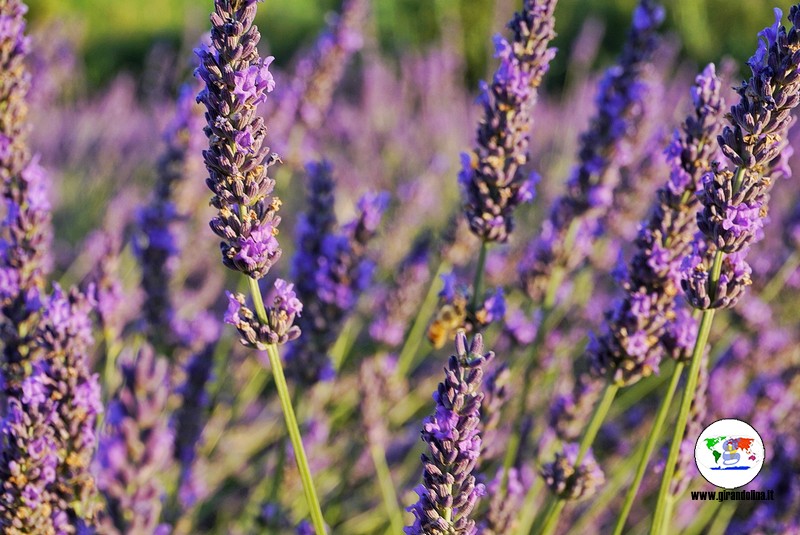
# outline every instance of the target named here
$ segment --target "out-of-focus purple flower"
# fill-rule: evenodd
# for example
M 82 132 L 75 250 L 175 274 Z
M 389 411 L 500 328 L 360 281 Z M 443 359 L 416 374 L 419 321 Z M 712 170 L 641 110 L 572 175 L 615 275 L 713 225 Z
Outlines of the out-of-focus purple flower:
M 101 520 L 103 533 L 153 533 L 159 526 L 164 489 L 160 479 L 171 465 L 174 434 L 165 415 L 169 393 L 168 362 L 164 359 L 156 356 L 151 348 L 145 344 L 137 354 L 128 353 L 119 358 L 123 384 L 110 403 L 105 431 L 101 436 L 97 467 L 97 484 L 105 497 L 107 506 Z
M 315 535 L 316 532 L 312 524 L 307 520 L 303 520 L 298 525 L 296 529 L 296 535 Z
M 30 159 L 23 144 L 14 148 L 15 154 L 10 162 L 0 162 L 0 174 L 7 175 L 1 186 L 5 213 L 5 217 L 0 224 L 0 325 L 4 338 L 1 367 L 4 375 L 6 392 L 9 396 L 25 375 L 25 366 L 31 352 L 24 348 L 32 344 L 31 335 L 35 330 L 35 312 L 39 310 L 40 299 L 50 262 L 48 254 L 51 249 L 50 206 L 45 193 L 49 180 L 47 175 L 38 164 L 37 158 Z M 26 163 L 13 161 L 16 157 L 29 159 Z M 5 102 L 4 96 L 0 94 L 0 106 Z
M 26 533 L 53 531 L 57 522 L 56 516 L 63 512 L 58 505 L 58 495 L 52 491 L 57 478 L 57 471 L 60 460 L 59 447 L 54 425 L 56 409 L 48 394 L 50 390 L 46 373 L 40 361 L 35 364 L 31 374 L 22 381 L 20 397 L 11 397 L 7 402 L 5 418 L 0 429 L 0 528 L 4 531 Z
M 497 288 L 494 293 L 490 293 L 484 302 L 483 308 L 486 312 L 485 316 L 484 323 L 492 323 L 502 321 L 505 316 L 506 310 L 506 306 L 504 294 L 502 288 Z
M 484 354 L 481 334 L 476 334 L 468 348 L 466 335 L 461 331 L 456 337 L 456 355 L 451 356 L 445 371 L 445 378 L 434 395 L 436 406 L 435 413 L 424 421 L 421 435 L 429 450 L 422 455 L 423 481 L 415 490 L 419 496 L 419 501 L 407 509 L 414 514 L 415 522 L 404 530 L 407 535 L 420 535 L 439 532 L 466 535 L 476 534 L 475 522 L 470 516 L 479 497 L 486 495 L 484 485 L 475 483 L 475 477 L 472 473 L 481 451 L 480 423 L 480 411 L 483 395 L 480 389 L 483 373 L 483 366 L 494 357 L 493 353 Z
M 484 466 L 505 454 L 506 442 L 502 437 L 501 420 L 502 412 L 512 393 L 510 388 L 511 378 L 511 373 L 506 363 L 498 364 L 496 360 L 494 366 L 490 365 L 484 380 L 484 397 L 481 407 L 481 420 L 483 424 L 483 435 L 481 457 L 481 465 Z
M 60 463 L 58 469 L 58 491 L 60 499 L 66 504 L 70 517 L 93 523 L 96 510 L 96 487 L 90 468 L 96 445 L 96 428 L 98 419 L 103 410 L 99 380 L 97 374 L 92 374 L 89 364 L 89 352 L 94 343 L 92 335 L 91 311 L 95 303 L 74 288 L 67 294 L 55 283 L 53 291 L 44 304 L 37 343 L 46 353 L 43 362 L 51 397 L 58 400 L 55 411 L 58 416 L 55 425 L 59 442 Z
M 203 46 L 195 50 L 201 61 L 195 75 L 206 84 L 196 99 L 207 108 L 207 123 L 205 131 L 211 145 L 203 153 L 209 176 L 206 182 L 214 194 L 210 203 L 220 212 L 211 222 L 211 229 L 223 240 L 220 245 L 224 264 L 255 279 L 261 279 L 279 258 L 281 251 L 274 236 L 281 217 L 276 216 L 281 202 L 269 197 L 274 188 L 274 181 L 267 176 L 268 168 L 278 160 L 277 155 L 268 155 L 270 149 L 264 145 L 266 126 L 255 110 L 275 85 L 268 68 L 273 58 L 260 59 L 257 48 L 261 36 L 253 23 L 256 12 L 255 2 L 233 3 L 226 0 L 215 0 L 215 11 L 211 16 L 211 46 Z M 243 149 L 241 145 L 245 137 L 247 146 Z
M 531 243 L 519 269 L 522 285 L 534 302 L 541 299 L 553 270 L 559 267 L 575 266 L 585 258 L 585 248 L 576 246 L 579 236 L 585 238 L 607 211 L 613 198 L 612 192 L 618 179 L 615 166 L 620 166 L 626 140 L 635 133 L 642 114 L 641 109 L 645 91 L 639 76 L 657 45 L 655 33 L 664 16 L 664 9 L 655 0 L 641 0 L 634 13 L 634 23 L 628 34 L 627 42 L 617 65 L 607 70 L 598 90 L 596 101 L 597 111 L 588 129 L 581 137 L 581 146 L 578 154 L 580 162 L 567 183 L 567 192 L 555 200 L 542 232 L 537 240 Z M 576 244 L 566 243 L 572 226 Z
M 286 374 L 307 385 L 320 380 L 321 374 L 330 372 L 328 353 L 346 319 L 352 312 L 358 298 L 371 282 L 373 265 L 367 256 L 367 245 L 376 233 L 380 218 L 388 203 L 387 194 L 367 194 L 359 200 L 357 216 L 337 232 L 334 212 L 334 187 L 330 163 L 323 161 L 308 164 L 309 182 L 308 209 L 299 221 L 297 235 L 298 248 L 292 261 L 292 277 L 296 282 L 296 294 L 306 307 L 297 324 L 304 334 L 302 338 L 290 346 L 286 358 Z
M 680 281 L 680 267 L 684 257 L 691 247 L 694 219 L 698 204 L 695 196 L 702 173 L 711 167 L 709 161 L 714 151 L 712 141 L 718 129 L 723 103 L 720 97 L 720 82 L 711 63 L 696 77 L 692 92 L 694 109 L 683 124 L 682 132 L 677 132 L 666 151 L 667 159 L 672 167 L 669 180 L 657 193 L 657 199 L 645 223 L 641 226 L 635 243 L 636 251 L 620 281 L 625 293 L 606 314 L 602 330 L 587 349 L 593 373 L 623 385 L 631 384 L 657 371 L 666 346 L 673 357 L 687 356 L 682 344 L 694 344 L 694 338 L 689 342 L 685 337 L 696 331 L 693 318 L 687 313 L 679 312 L 675 299 Z
M 136 233 L 133 240 L 133 249 L 142 271 L 141 282 L 145 294 L 142 306 L 146 333 L 150 342 L 163 349 L 171 348 L 177 345 L 175 325 L 176 321 L 171 284 L 173 272 L 180 251 L 178 246 L 181 220 L 186 218 L 177 211 L 175 189 L 194 172 L 193 159 L 194 152 L 198 150 L 196 133 L 202 130 L 202 116 L 199 112 L 200 107 L 195 103 L 195 88 L 188 84 L 182 87 L 175 106 L 177 111 L 163 133 L 165 147 L 158 163 L 158 175 L 152 196 L 148 204 L 138 209 L 136 213 Z
M 545 464 L 540 472 L 548 487 L 559 499 L 568 500 L 578 500 L 593 496 L 599 487 L 606 481 L 603 473 L 590 451 L 586 455 L 579 466 L 575 467 L 578 451 L 578 444 L 570 443 L 564 446 L 563 452 L 557 453 L 553 462 Z
M 530 344 L 535 340 L 541 318 L 539 317 L 529 318 L 522 310 L 515 309 L 507 315 L 504 325 L 505 332 L 509 334 L 515 344 L 519 346 L 526 346 Z
M 486 242 L 506 242 L 513 229 L 513 211 L 519 203 L 532 201 L 538 176 L 522 170 L 528 159 L 529 134 L 538 87 L 555 53 L 555 48 L 548 48 L 550 42 L 555 36 L 553 14 L 557 0 L 525 0 L 522 10 L 516 14 L 508 26 L 514 34 L 510 42 L 498 35 L 495 39 L 496 56 L 500 61 L 491 84 L 482 83 L 479 101 L 483 108 L 483 116 L 477 130 L 476 147 L 468 154 L 462 154 L 462 168 L 459 174 L 459 183 L 463 192 L 463 208 L 472 232 Z
M 725 307 L 733 307 L 749 283 L 750 268 L 744 260 L 750 245 L 761 238 L 770 190 L 777 176 L 789 175 L 784 156 L 780 155 L 788 144 L 788 132 L 794 121 L 791 112 L 800 101 L 800 56 L 796 52 L 800 44 L 800 6 L 792 6 L 789 16 L 792 26 L 788 31 L 781 25 L 782 11 L 775 9 L 776 23 L 761 32 L 757 52 L 747 61 L 753 75 L 737 89 L 740 99 L 728 115 L 730 122 L 718 137 L 719 148 L 735 169 L 729 169 L 718 162 L 704 178 L 702 191 L 699 196 L 704 209 L 697 215 L 698 233 L 696 239 L 705 243 L 687 256 L 683 287 L 692 306 L 702 309 Z M 716 265 L 722 269 L 716 274 L 710 273 Z M 718 282 L 711 279 L 719 274 Z
M 601 393 L 604 383 L 588 374 L 583 373 L 577 377 L 571 392 L 557 396 L 549 411 L 549 425 L 561 440 L 567 442 L 572 442 L 579 439 Z
M 285 93 L 280 95 L 281 108 L 277 110 L 276 125 L 279 133 L 286 134 L 296 124 L 294 120 L 299 119 L 306 127 L 312 133 L 321 126 L 327 115 L 336 89 L 345 71 L 350 57 L 362 47 L 363 43 L 362 35 L 369 9 L 369 2 L 365 0 L 345 0 L 342 4 L 341 13 L 330 16 L 325 30 L 321 33 L 312 49 L 297 64 L 291 85 Z
M 430 237 L 426 234 L 422 239 L 417 240 L 399 266 L 390 287 L 383 287 L 377 291 L 375 301 L 378 306 L 375 318 L 369 328 L 369 333 L 373 340 L 379 341 L 390 346 L 397 346 L 401 344 L 406 330 L 412 319 L 418 311 L 419 304 L 423 298 L 429 282 L 429 261 Z
M 516 529 L 518 513 L 523 504 L 526 495 L 533 482 L 533 474 L 523 469 L 513 467 L 508 470 L 506 491 L 502 493 L 502 481 L 505 475 L 505 469 L 500 469 L 493 480 L 487 487 L 487 493 L 490 497 L 489 508 L 483 521 L 479 524 L 477 534 L 482 535 L 500 535 L 511 533 Z
M 189 495 L 196 496 L 202 494 L 198 488 L 200 483 L 195 464 L 196 454 L 206 421 L 210 399 L 207 390 L 207 384 L 211 378 L 214 365 L 214 355 L 220 332 L 220 326 L 216 317 L 210 314 L 199 314 L 193 321 L 182 323 L 186 328 L 179 335 L 185 346 L 191 348 L 192 353 L 184 367 L 185 380 L 177 389 L 181 399 L 180 407 L 175 411 L 174 422 L 175 435 L 174 446 L 174 457 L 181 464 L 180 489 L 179 495 L 185 508 L 194 502 L 183 499 Z M 190 339 L 194 344 L 187 344 Z

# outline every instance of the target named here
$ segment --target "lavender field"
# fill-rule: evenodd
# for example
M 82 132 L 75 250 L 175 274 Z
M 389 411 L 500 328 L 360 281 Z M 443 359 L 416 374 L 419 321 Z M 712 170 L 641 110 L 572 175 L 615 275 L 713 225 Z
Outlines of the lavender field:
M 0 526 L 3 534 L 306 534 L 311 535 L 800 534 L 800 189 L 795 108 L 800 104 L 800 4 L 776 6 L 770 26 L 734 40 L 749 51 L 744 66 L 724 53 L 705 65 L 684 52 L 714 36 L 695 36 L 684 46 L 673 2 L 631 1 L 624 26 L 587 16 L 569 45 L 556 50 L 557 0 L 496 1 L 497 36 L 477 31 L 443 1 L 428 3 L 441 33 L 424 46 L 387 48 L 380 30 L 387 2 L 345 0 L 298 52 L 282 58 L 261 22 L 267 4 L 257 0 L 206 0 L 202 38 L 185 37 L 177 53 L 154 42 L 140 70 L 111 72 L 108 83 L 93 83 L 70 25 L 32 25 L 23 0 L 0 0 Z M 717 487 L 706 479 L 697 450 L 719 443 L 716 471 L 747 457 L 761 467 L 749 484 Z M 740 419 L 755 428 L 763 450 L 751 450 L 751 438 L 699 440 L 705 427 L 721 419 Z M 477 39 L 493 51 L 483 83 L 470 83 L 476 63 L 465 44 Z M 598 58 L 607 34 L 620 36 L 616 57 Z

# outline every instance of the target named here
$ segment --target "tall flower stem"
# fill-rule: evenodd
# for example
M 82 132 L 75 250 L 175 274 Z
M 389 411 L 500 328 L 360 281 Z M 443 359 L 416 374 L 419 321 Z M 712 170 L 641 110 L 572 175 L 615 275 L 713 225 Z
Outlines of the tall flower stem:
M 522 441 L 521 432 L 523 425 L 523 417 L 527 407 L 527 402 L 533 382 L 534 363 L 538 361 L 537 357 L 546 335 L 550 331 L 557 291 L 564 277 L 564 272 L 560 267 L 556 267 L 548 283 L 541 309 L 541 317 L 534 340 L 531 345 L 530 358 L 524 363 L 523 385 L 517 408 L 517 413 L 514 421 L 517 426 L 517 431 L 511 435 L 504 459 L 504 474 L 501 489 L 506 490 L 508 472 L 517 457 L 518 450 Z M 571 227 L 568 237 L 568 242 L 574 238 L 574 233 Z
M 674 368 L 669 386 L 663 398 L 654 422 L 638 464 L 634 479 L 629 488 L 613 534 L 621 535 L 640 485 L 644 477 L 645 471 L 652 453 L 659 438 L 681 376 L 686 365 L 679 361 Z
M 473 286 L 473 293 L 471 303 L 472 310 L 476 310 L 482 291 L 485 264 L 488 250 L 488 243 L 482 240 L 479 254 L 478 263 L 476 269 Z
M 606 387 L 600 401 L 596 406 L 591 419 L 581 440 L 574 467 L 579 467 L 595 439 L 599 430 L 607 415 L 619 388 L 616 384 L 610 383 Z M 554 499 L 544 518 L 541 533 L 543 535 L 550 535 L 555 532 L 561 512 L 567 502 L 562 499 Z
M 693 350 L 687 382 L 684 390 L 669 452 L 663 474 L 650 533 L 656 535 L 661 534 L 665 516 L 670 484 L 674 474 L 675 466 L 688 419 L 691 405 L 697 385 L 703 354 L 707 343 L 716 309 L 706 309 L 703 313 L 695 345 Z M 715 258 L 711 282 L 713 288 L 719 279 L 722 253 L 718 252 Z
M 267 351 L 288 433 L 294 452 L 312 522 L 317 535 L 326 535 L 323 516 L 312 478 L 300 431 L 293 407 L 280 356 L 275 344 L 267 345 Z M 267 324 L 267 316 L 258 282 L 254 278 L 247 277 L 250 287 L 256 313 L 260 322 Z
M 392 480 L 390 470 L 386 460 L 384 448 L 372 441 L 369 443 L 369 449 L 376 471 L 385 507 L 390 521 L 392 533 L 403 533 L 403 522 L 402 513 L 399 507 L 399 503 Z
M 444 273 L 450 268 L 447 262 L 441 261 L 432 279 L 427 293 L 420 308 L 419 312 L 415 318 L 408 336 L 406 338 L 398 357 L 396 372 L 398 376 L 404 376 L 412 371 L 416 354 L 423 339 L 428 320 L 433 314 L 436 306 L 437 298 L 436 282 L 440 277 Z
M 762 301 L 769 302 L 775 298 L 782 289 L 790 277 L 800 265 L 800 251 L 794 251 L 786 260 L 779 270 L 775 275 L 766 285 L 759 296 Z

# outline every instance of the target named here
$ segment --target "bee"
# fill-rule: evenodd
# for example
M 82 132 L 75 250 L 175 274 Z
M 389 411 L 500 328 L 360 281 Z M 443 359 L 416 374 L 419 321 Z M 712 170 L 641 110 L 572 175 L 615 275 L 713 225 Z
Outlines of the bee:
M 430 342 L 437 349 L 443 347 L 448 341 L 453 339 L 457 330 L 465 327 L 465 323 L 467 316 L 466 299 L 456 298 L 453 303 L 444 303 L 438 310 L 435 318 L 429 327 L 427 335 Z

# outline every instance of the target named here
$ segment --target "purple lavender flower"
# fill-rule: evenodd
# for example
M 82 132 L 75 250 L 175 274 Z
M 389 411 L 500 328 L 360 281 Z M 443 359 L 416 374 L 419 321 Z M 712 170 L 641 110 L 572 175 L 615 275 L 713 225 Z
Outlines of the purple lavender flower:
M 35 317 L 48 266 L 48 256 L 50 249 L 50 208 L 47 196 L 48 177 L 38 162 L 38 157 L 31 157 L 26 141 L 28 108 L 26 102 L 30 85 L 30 76 L 25 66 L 25 60 L 29 47 L 29 40 L 25 35 L 25 15 L 28 9 L 22 1 L 9 0 L 0 5 L 0 71 L 4 72 L 0 91 L 0 189 L 2 196 L 4 218 L 0 227 L 0 328 L 3 334 L 2 360 L 0 364 L 6 396 L 12 397 L 26 374 L 26 366 L 33 353 L 30 349 L 35 333 Z
M 396 357 L 392 355 L 381 354 L 364 361 L 359 371 L 359 388 L 363 398 L 361 413 L 367 439 L 370 444 L 385 449 L 390 443 L 389 423 L 386 419 L 386 414 L 391 407 L 400 402 L 407 394 L 407 385 L 395 375 Z
M 476 334 L 468 350 L 466 333 L 460 331 L 456 336 L 456 355 L 451 356 L 445 371 L 445 378 L 434 395 L 436 403 L 435 413 L 423 422 L 422 437 L 429 450 L 422 455 L 423 471 L 423 484 L 415 488 L 420 500 L 407 509 L 414 514 L 415 522 L 404 530 L 407 535 L 439 534 L 451 534 L 472 535 L 477 533 L 475 521 L 469 517 L 479 497 L 485 494 L 485 486 L 476 483 L 472 472 L 477 462 L 481 448 L 480 425 L 480 411 L 483 395 L 480 390 L 484 364 L 494 357 L 494 353 L 483 354 L 483 344 L 481 334 Z
M 281 202 L 276 198 L 269 199 L 275 181 L 267 176 L 268 168 L 278 160 L 277 154 L 268 156 L 269 148 L 264 145 L 266 127 L 262 118 L 257 116 L 256 109 L 274 87 L 274 82 L 268 68 L 273 58 L 260 59 L 257 49 L 260 35 L 253 22 L 256 12 L 256 0 L 215 0 L 215 11 L 211 16 L 211 46 L 197 49 L 200 65 L 195 74 L 206 84 L 196 99 L 207 107 L 205 134 L 209 137 L 210 148 L 203 153 L 209 176 L 207 183 L 214 194 L 210 203 L 220 211 L 210 224 L 212 229 L 223 241 L 220 245 L 224 264 L 229 268 L 243 273 L 254 279 L 261 279 L 282 254 L 275 237 L 280 218 L 277 214 Z
M 781 154 L 786 146 L 789 129 L 794 121 L 790 113 L 800 101 L 800 56 L 795 52 L 800 44 L 800 6 L 793 6 L 788 17 L 793 26 L 788 32 L 781 24 L 782 12 L 776 8 L 776 23 L 759 33 L 761 39 L 757 51 L 748 62 L 753 76 L 736 90 L 740 96 L 740 102 L 732 107 L 729 116 L 730 123 L 718 138 L 720 149 L 736 170 L 731 170 L 718 163 L 704 176 L 700 198 L 703 208 L 696 218 L 700 232 L 696 238 L 705 244 L 696 244 L 693 252 L 686 256 L 683 287 L 692 306 L 702 309 L 734 306 L 750 281 L 750 269 L 745 260 L 749 245 L 760 239 L 770 191 L 776 176 L 787 176 L 787 166 Z M 721 260 L 721 270 L 718 283 L 712 283 L 711 270 Z
M 591 235 L 598 221 L 607 211 L 613 198 L 612 192 L 618 179 L 614 171 L 625 149 L 626 139 L 635 133 L 640 118 L 644 87 L 639 78 L 657 43 L 655 33 L 664 16 L 664 9 L 653 0 L 641 0 L 634 13 L 633 25 L 618 64 L 608 70 L 600 85 L 596 99 L 597 113 L 586 132 L 581 136 L 580 161 L 567 184 L 567 192 L 555 201 L 539 238 L 531 244 L 519 271 L 523 286 L 533 300 L 541 299 L 552 272 L 558 267 L 577 266 L 585 257 L 585 247 L 575 247 L 581 239 Z M 573 226 L 576 243 L 567 243 L 569 231 Z
M 304 309 L 293 288 L 295 286 L 281 279 L 276 279 L 273 289 L 268 296 L 267 302 L 272 304 L 266 308 L 267 322 L 262 324 L 251 309 L 246 306 L 245 296 L 239 293 L 235 294 L 227 292 L 228 300 L 228 308 L 224 317 L 224 322 L 235 326 L 241 335 L 241 342 L 246 346 L 266 351 L 268 345 L 277 344 L 284 344 L 300 337 L 300 328 L 294 323 Z
M 54 425 L 56 410 L 54 403 L 50 398 L 47 374 L 38 360 L 31 374 L 22 381 L 21 388 L 22 395 L 8 399 L 5 418 L 0 429 L 0 500 L 0 528 L 5 532 L 34 533 L 55 532 L 57 517 L 62 511 L 58 506 L 58 497 L 52 488 L 57 479 L 57 470 L 60 462 L 59 447 Z
M 428 234 L 416 241 L 409 252 L 399 265 L 394 276 L 391 288 L 383 288 L 378 291 L 374 301 L 379 305 L 375 319 L 369 327 L 369 333 L 372 339 L 383 343 L 389 346 L 397 346 L 401 344 L 407 327 L 412 319 L 418 311 L 418 304 L 422 301 L 429 282 L 429 252 L 431 240 Z
M 481 419 L 483 423 L 483 436 L 481 456 L 481 462 L 482 466 L 500 457 L 505 453 L 506 441 L 501 438 L 503 433 L 506 429 L 501 429 L 502 412 L 511 396 L 511 392 L 509 386 L 511 382 L 511 373 L 506 363 L 491 365 L 484 378 L 484 397 L 481 408 Z
M 206 420 L 210 401 L 206 386 L 212 376 L 216 345 L 220 335 L 220 325 L 216 317 L 210 314 L 200 314 L 191 321 L 178 324 L 183 328 L 177 337 L 182 340 L 182 345 L 190 350 L 191 354 L 183 366 L 185 381 L 176 389 L 181 399 L 180 407 L 175 411 L 174 419 L 175 437 L 174 458 L 180 462 L 181 468 L 180 485 L 182 489 L 191 485 L 196 478 L 194 466 L 199 442 Z M 185 506 L 191 505 L 184 502 Z
M 118 339 L 125 325 L 124 309 L 125 297 L 121 281 L 118 275 L 119 254 L 122 249 L 122 237 L 120 233 L 104 230 L 95 231 L 88 236 L 84 243 L 89 255 L 94 261 L 94 266 L 88 277 L 89 282 L 88 288 L 92 298 L 97 304 L 96 311 L 100 329 L 114 340 Z
M 541 470 L 541 474 L 550 490 L 560 499 L 567 500 L 578 500 L 593 496 L 599 487 L 606 481 L 603 473 L 590 451 L 586 455 L 579 466 L 575 467 L 578 451 L 578 444 L 570 443 L 564 446 L 563 453 L 557 453 L 553 462 L 545 464 Z
M 516 520 L 527 493 L 533 482 L 533 474 L 525 470 L 512 467 L 508 470 L 507 487 L 506 492 L 501 492 L 501 484 L 505 473 L 505 469 L 500 469 L 493 480 L 487 487 L 487 494 L 491 497 L 489 507 L 484 520 L 480 523 L 477 533 L 481 535 L 501 535 L 513 532 L 516 527 Z
M 695 196 L 701 175 L 710 168 L 709 160 L 714 150 L 711 141 L 716 134 L 723 105 L 719 95 L 720 83 L 712 63 L 699 74 L 692 89 L 693 111 L 684 122 L 682 133 L 676 133 L 665 153 L 672 168 L 669 180 L 657 193 L 657 200 L 645 224 L 641 227 L 635 242 L 636 251 L 621 281 L 625 293 L 605 315 L 606 320 L 599 336 L 593 337 L 587 349 L 593 373 L 623 385 L 631 384 L 657 371 L 666 346 L 673 356 L 686 355 L 686 351 L 677 352 L 688 342 L 685 336 L 678 339 L 674 337 L 692 330 L 693 318 L 678 309 L 675 300 L 680 279 L 680 265 L 691 246 L 693 221 L 698 205 Z
M 519 203 L 532 201 L 538 175 L 523 172 L 528 156 L 529 133 L 532 122 L 532 112 L 537 96 L 537 90 L 555 54 L 555 49 L 547 47 L 555 35 L 553 14 L 557 0 L 525 0 L 522 11 L 517 12 L 508 26 L 514 35 L 510 43 L 500 36 L 495 37 L 496 56 L 501 61 L 491 84 L 482 83 L 479 101 L 483 108 L 483 115 L 477 131 L 477 145 L 470 154 L 462 154 L 462 168 L 459 179 L 464 198 L 464 211 L 473 233 L 485 242 L 506 242 L 513 229 L 513 211 Z
M 164 132 L 165 150 L 158 163 L 158 176 L 150 202 L 137 210 L 136 219 L 137 232 L 133 242 L 133 248 L 142 270 L 141 282 L 145 297 L 142 307 L 146 331 L 151 342 L 160 347 L 173 347 L 177 342 L 174 338 L 175 328 L 164 328 L 176 322 L 170 283 L 179 252 L 178 241 L 178 224 L 184 217 L 179 213 L 175 203 L 175 188 L 193 172 L 191 162 L 195 149 L 193 132 L 202 130 L 201 120 L 195 100 L 193 88 L 187 85 L 182 88 L 176 104 L 176 114 Z
M 578 376 L 573 386 L 572 391 L 567 394 L 559 395 L 552 404 L 549 411 L 549 424 L 556 434 L 562 441 L 571 442 L 578 440 L 581 436 L 604 386 L 603 382 L 587 373 L 583 373 Z
M 299 341 L 291 345 L 286 357 L 286 370 L 288 375 L 306 384 L 312 384 L 330 373 L 328 353 L 336 338 L 342 325 L 354 308 L 358 298 L 371 282 L 373 265 L 366 255 L 368 243 L 375 234 L 382 215 L 388 203 L 387 194 L 367 194 L 358 201 L 358 214 L 354 220 L 343 226 L 340 233 L 335 232 L 336 219 L 333 213 L 334 199 L 330 164 L 323 162 L 308 164 L 307 169 L 310 179 L 307 211 L 298 222 L 297 239 L 298 249 L 292 261 L 292 276 L 297 282 L 297 295 L 307 308 L 297 322 L 304 335 Z
M 299 117 L 312 131 L 321 125 L 330 106 L 335 88 L 341 79 L 349 58 L 363 46 L 362 30 L 365 24 L 369 8 L 369 2 L 362 0 L 345 0 L 342 5 L 341 14 L 330 17 L 328 29 L 319 37 L 312 54 L 299 65 L 297 71 L 297 80 L 303 83 L 302 96 L 299 100 Z
M 97 483 L 106 500 L 106 509 L 101 521 L 103 533 L 154 533 L 159 527 L 164 490 L 159 478 L 171 465 L 174 434 L 164 414 L 167 410 L 169 390 L 168 364 L 166 360 L 156 356 L 151 348 L 145 344 L 136 355 L 132 352 L 123 355 L 120 360 L 123 384 L 109 405 L 105 431 L 101 437 L 97 466 Z
M 97 374 L 92 374 L 89 365 L 89 351 L 94 346 L 90 313 L 95 303 L 74 288 L 66 294 L 55 284 L 53 292 L 44 305 L 37 343 L 46 353 L 42 365 L 47 376 L 50 398 L 58 400 L 54 412 L 53 423 L 59 441 L 58 492 L 60 508 L 69 514 L 70 519 L 81 520 L 90 523 L 94 522 L 96 486 L 90 468 L 96 445 L 96 428 L 99 415 L 103 412 L 99 380 Z

